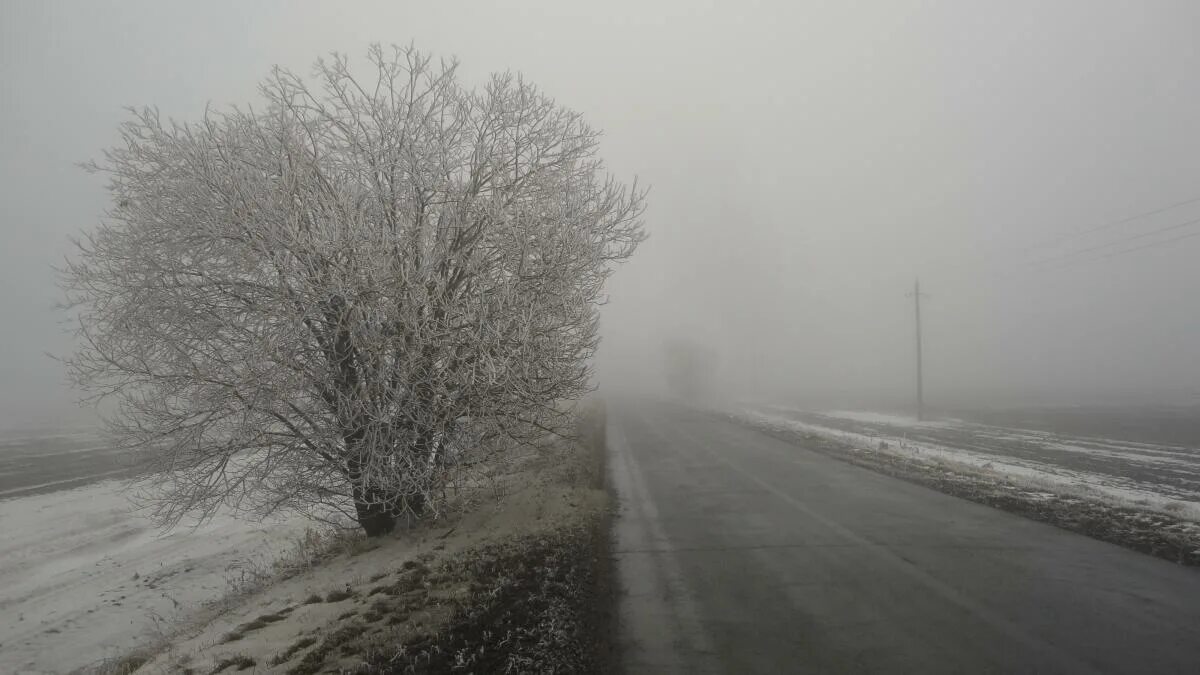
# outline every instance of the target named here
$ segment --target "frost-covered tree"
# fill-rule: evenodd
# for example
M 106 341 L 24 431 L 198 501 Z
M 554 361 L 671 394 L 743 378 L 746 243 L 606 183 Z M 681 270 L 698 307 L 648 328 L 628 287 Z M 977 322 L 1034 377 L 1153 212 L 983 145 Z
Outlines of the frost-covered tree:
M 81 346 L 67 364 L 73 377 L 87 392 L 118 401 L 109 423 L 120 441 L 146 459 L 157 515 L 170 525 L 188 514 L 209 515 L 222 504 L 260 512 L 342 504 L 370 536 L 390 532 L 399 516 L 430 511 L 450 469 L 476 448 L 508 447 L 565 427 L 565 406 L 589 388 L 589 359 L 597 345 L 597 307 L 613 263 L 629 257 L 640 240 L 644 192 L 609 178 L 596 154 L 598 133 L 517 76 L 501 73 L 476 90 L 457 81 L 454 63 L 436 62 L 410 48 L 371 48 L 369 78 L 356 77 L 344 56 L 318 62 L 309 80 L 277 68 L 261 86 L 265 106 L 207 113 L 199 123 L 164 122 L 155 110 L 134 110 L 121 129 L 121 141 L 90 169 L 107 175 L 113 203 L 99 227 L 83 235 L 63 277 Z

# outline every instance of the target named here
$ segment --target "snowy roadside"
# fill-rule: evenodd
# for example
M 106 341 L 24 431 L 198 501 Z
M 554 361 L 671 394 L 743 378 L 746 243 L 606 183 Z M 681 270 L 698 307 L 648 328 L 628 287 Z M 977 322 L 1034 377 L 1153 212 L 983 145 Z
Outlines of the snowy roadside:
M 1157 511 L 1190 520 L 1200 521 L 1200 502 L 1179 499 L 1154 485 L 1132 481 L 1120 482 L 1109 476 L 1026 459 L 1008 459 L 963 448 L 925 441 L 916 441 L 901 431 L 902 427 L 949 427 L 951 423 L 934 421 L 917 423 L 898 417 L 868 413 L 832 412 L 825 415 L 850 419 L 886 420 L 895 430 L 891 433 L 877 433 L 865 434 L 751 410 L 742 413 L 764 424 L 779 425 L 850 445 L 859 449 L 883 452 L 926 463 L 934 462 L 987 476 L 1000 477 L 1029 488 L 1104 500 L 1118 506 Z
M 1200 566 L 1200 503 L 1153 491 L 1152 486 L 1141 485 L 1137 487 L 1114 485 L 1110 477 L 1024 460 L 1005 461 L 995 455 L 925 442 L 915 443 L 902 434 L 892 435 L 858 433 L 755 410 L 743 410 L 725 414 L 734 420 L 786 440 L 804 442 L 804 446 L 874 470 L 932 487 L 947 493 L 996 507 L 1183 564 Z M 876 423 L 884 416 L 867 414 Z
M 603 488 L 603 432 L 593 432 L 578 443 L 552 442 L 496 470 L 486 488 L 473 492 L 468 502 L 447 509 L 441 518 L 377 539 L 356 538 L 317 564 L 282 577 L 224 607 L 220 614 L 181 626 L 156 645 L 134 651 L 96 671 L 106 675 L 238 672 L 307 674 L 321 672 L 389 673 L 410 672 L 607 672 L 607 618 L 600 600 L 605 598 L 608 497 Z
M 301 519 L 253 523 L 222 516 L 196 529 L 181 528 L 163 536 L 146 515 L 137 512 L 126 498 L 120 481 L 107 481 L 78 488 L 0 501 L 0 656 L 0 672 L 64 673 L 125 651 L 129 646 L 227 593 L 248 568 L 264 566 L 303 535 L 311 524 Z

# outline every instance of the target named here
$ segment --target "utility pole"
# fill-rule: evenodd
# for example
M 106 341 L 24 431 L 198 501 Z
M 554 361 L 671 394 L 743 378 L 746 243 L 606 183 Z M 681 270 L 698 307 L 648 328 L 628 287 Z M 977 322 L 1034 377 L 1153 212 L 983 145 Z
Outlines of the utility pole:
M 918 278 L 914 282 L 914 289 L 911 295 L 914 299 L 916 339 L 916 413 L 918 421 L 924 421 L 923 386 L 922 347 L 922 336 L 920 302 L 922 296 Z

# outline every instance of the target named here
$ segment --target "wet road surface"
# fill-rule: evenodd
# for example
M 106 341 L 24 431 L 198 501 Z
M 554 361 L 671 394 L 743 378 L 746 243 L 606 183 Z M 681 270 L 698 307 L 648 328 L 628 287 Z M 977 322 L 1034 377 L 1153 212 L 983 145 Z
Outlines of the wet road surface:
M 723 420 L 675 407 L 639 401 L 630 405 L 611 402 L 608 435 L 610 468 L 620 504 L 615 555 L 623 591 L 620 602 L 621 654 L 627 672 L 830 673 L 852 672 L 923 673 L 1200 673 L 1200 572 L 1189 569 L 852 466 Z

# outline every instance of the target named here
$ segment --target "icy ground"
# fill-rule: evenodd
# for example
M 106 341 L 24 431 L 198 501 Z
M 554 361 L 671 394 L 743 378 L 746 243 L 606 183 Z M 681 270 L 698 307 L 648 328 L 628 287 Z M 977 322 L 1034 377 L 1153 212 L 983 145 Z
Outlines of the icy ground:
M 1035 488 L 1058 492 L 1102 497 L 1113 502 L 1167 511 L 1177 516 L 1200 521 L 1200 448 L 1064 435 L 1043 431 L 982 425 L 956 420 L 921 422 L 898 416 L 856 411 L 813 412 L 778 406 L 750 409 L 747 414 L 769 422 L 848 443 L 861 448 L 904 455 L 916 459 L 955 465 L 972 471 L 989 473 Z
M 122 653 L 152 637 L 163 620 L 169 622 L 230 591 L 230 582 L 251 565 L 264 565 L 299 538 L 310 523 L 302 519 L 256 524 L 220 516 L 198 529 L 182 528 L 162 536 L 145 515 L 134 511 L 117 481 L 105 481 L 80 488 L 0 500 L 0 673 L 62 673 Z

